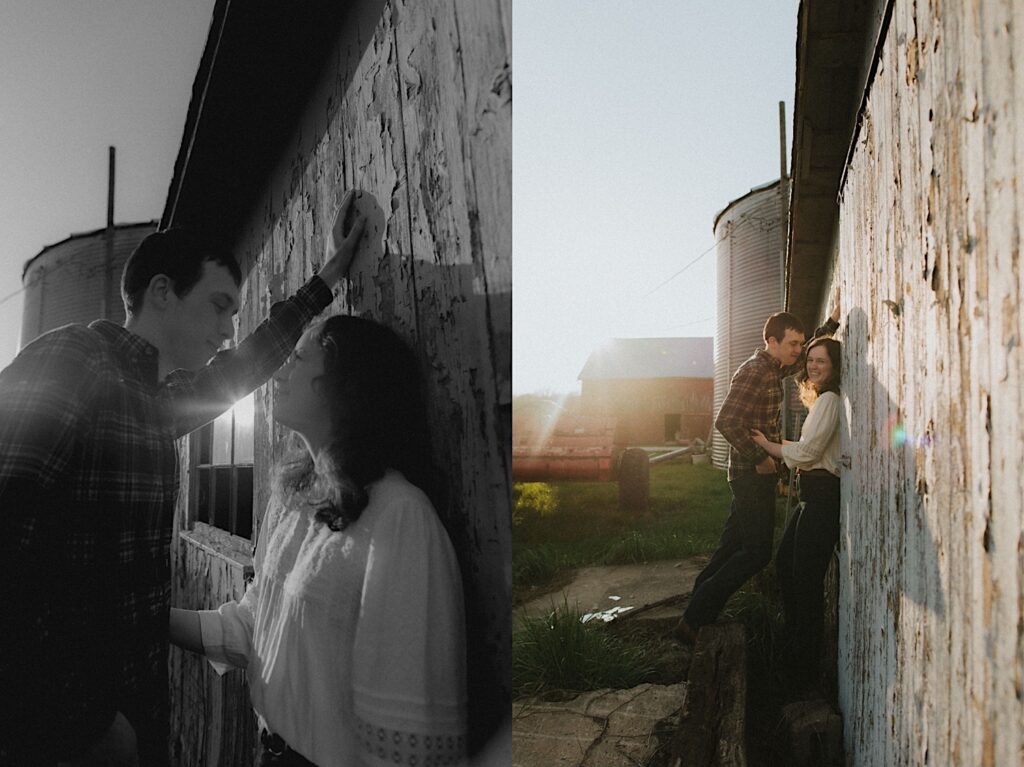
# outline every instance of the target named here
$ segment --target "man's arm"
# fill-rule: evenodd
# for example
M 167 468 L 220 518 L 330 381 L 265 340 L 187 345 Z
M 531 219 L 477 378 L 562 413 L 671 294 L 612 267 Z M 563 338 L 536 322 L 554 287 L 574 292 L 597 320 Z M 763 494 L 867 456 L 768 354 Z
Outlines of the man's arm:
M 715 422 L 715 427 L 740 454 L 744 459 L 755 465 L 763 463 L 766 458 L 770 458 L 766 452 L 755 444 L 749 432 L 755 425 L 754 406 L 766 384 L 754 365 L 745 364 L 737 370 Z
M 307 325 L 332 302 L 332 287 L 347 271 L 356 253 L 367 220 L 355 208 L 356 193 L 348 191 L 337 213 L 326 246 L 324 266 L 290 297 L 271 306 L 269 316 L 235 348 L 219 352 L 207 366 L 198 371 L 175 370 L 164 381 L 160 395 L 168 402 L 175 435 L 182 436 L 208 423 L 266 381 L 284 363 Z

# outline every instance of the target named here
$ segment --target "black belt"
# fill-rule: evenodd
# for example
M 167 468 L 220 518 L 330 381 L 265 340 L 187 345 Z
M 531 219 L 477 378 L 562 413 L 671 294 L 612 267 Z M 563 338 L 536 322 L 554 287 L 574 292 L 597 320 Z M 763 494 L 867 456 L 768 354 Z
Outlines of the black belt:
M 834 478 L 837 478 L 834 473 L 822 468 L 808 470 L 798 469 L 796 474 L 804 476 L 826 476 Z
M 289 750 L 288 745 L 280 735 L 274 734 L 263 728 L 260 734 L 260 740 L 262 745 L 266 748 L 268 752 L 275 756 L 280 756 Z
M 309 765 L 309 767 L 316 767 L 313 763 L 306 759 L 300 754 L 289 747 L 285 740 L 278 734 L 270 733 L 267 729 L 262 729 L 260 735 L 260 741 L 267 753 L 274 757 L 278 757 L 287 756 L 287 763 L 293 765 Z

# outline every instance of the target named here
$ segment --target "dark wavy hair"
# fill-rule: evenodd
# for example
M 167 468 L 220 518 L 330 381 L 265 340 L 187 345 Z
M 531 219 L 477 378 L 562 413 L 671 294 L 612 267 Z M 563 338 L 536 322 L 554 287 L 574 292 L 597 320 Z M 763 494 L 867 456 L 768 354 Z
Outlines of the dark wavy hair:
M 803 370 L 798 374 L 797 379 L 800 389 L 800 400 L 808 408 L 822 394 L 827 391 L 840 392 L 842 369 L 841 344 L 831 336 L 824 335 L 813 338 L 806 346 Z M 823 346 L 832 364 L 832 372 L 830 377 L 821 388 L 810 381 L 807 375 L 806 355 L 817 346 Z
M 296 493 L 317 508 L 317 520 L 325 523 L 333 530 L 342 530 L 357 519 L 368 502 L 368 485 L 381 478 L 388 468 L 400 471 L 408 481 L 423 490 L 437 507 L 441 483 L 432 455 L 422 375 L 414 352 L 393 330 L 373 320 L 338 314 L 322 322 L 315 334 L 324 352 L 324 373 L 313 382 L 327 402 L 332 438 L 315 463 L 308 451 L 296 446 L 282 463 L 276 477 L 276 489 L 284 495 Z

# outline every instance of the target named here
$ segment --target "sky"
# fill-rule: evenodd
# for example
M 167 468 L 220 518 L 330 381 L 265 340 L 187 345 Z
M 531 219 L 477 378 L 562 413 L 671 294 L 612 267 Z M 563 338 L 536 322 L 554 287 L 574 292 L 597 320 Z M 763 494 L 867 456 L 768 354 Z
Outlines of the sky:
M 43 249 L 72 235 L 105 227 L 107 211 L 108 146 L 116 146 L 115 223 L 140 223 L 161 217 L 184 127 L 192 86 L 211 21 L 214 0 L 2 0 L 0 10 L 0 233 L 0 367 L 6 366 L 17 352 L 22 318 L 22 271 L 25 263 Z
M 778 100 L 792 113 L 797 0 L 627 0 L 513 0 L 513 392 L 578 392 L 577 376 L 592 349 L 612 337 L 710 336 L 714 333 L 715 261 L 712 221 L 717 212 L 752 188 L 779 175 Z M 22 266 L 46 246 L 105 225 L 108 145 L 117 147 L 116 223 L 141 223 L 161 216 L 215 0 L 3 0 L 0 11 L 0 368 L 16 354 L 22 322 Z
M 578 393 L 578 375 L 591 351 L 610 338 L 713 336 L 716 297 L 713 222 L 717 213 L 752 188 L 780 177 L 778 101 L 786 102 L 787 163 L 791 138 L 798 0 L 629 0 L 513 0 L 514 101 L 513 106 L 513 393 Z

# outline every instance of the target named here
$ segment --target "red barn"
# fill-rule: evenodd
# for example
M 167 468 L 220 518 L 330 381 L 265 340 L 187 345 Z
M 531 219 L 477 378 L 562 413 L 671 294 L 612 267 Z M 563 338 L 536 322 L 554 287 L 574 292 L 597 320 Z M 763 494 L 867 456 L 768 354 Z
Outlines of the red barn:
M 618 420 L 616 443 L 653 446 L 686 442 L 695 439 L 707 440 L 712 426 L 713 392 L 713 339 L 709 337 L 690 338 L 657 338 L 615 339 L 593 351 L 579 376 L 582 383 L 581 413 L 590 416 L 613 416 Z

